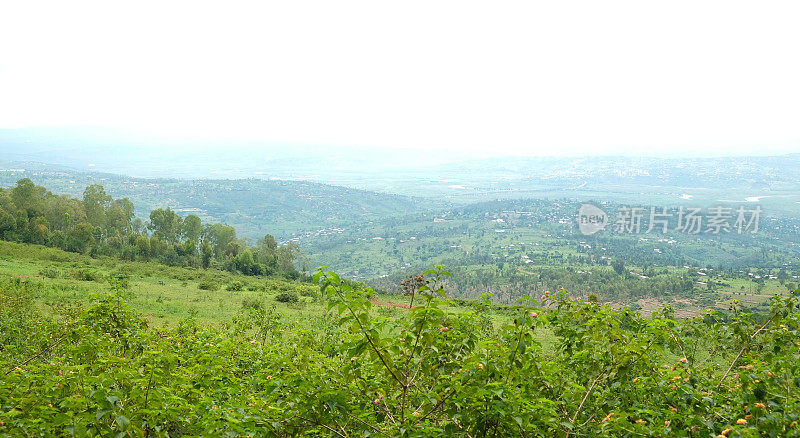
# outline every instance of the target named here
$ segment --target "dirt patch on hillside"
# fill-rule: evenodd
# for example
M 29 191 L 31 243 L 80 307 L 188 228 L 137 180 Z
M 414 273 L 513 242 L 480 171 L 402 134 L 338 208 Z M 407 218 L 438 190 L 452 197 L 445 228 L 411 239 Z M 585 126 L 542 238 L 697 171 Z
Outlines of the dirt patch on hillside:
M 528 271 L 522 268 L 523 267 L 519 267 L 516 269 L 520 272 L 530 275 L 535 276 L 538 278 L 540 278 L 540 274 L 534 272 Z
M 692 318 L 701 314 L 702 310 L 696 303 L 689 299 L 676 299 L 671 302 L 674 308 L 676 304 L 681 304 L 687 307 L 675 308 L 675 318 Z M 641 314 L 647 316 L 660 309 L 665 304 L 670 304 L 661 301 L 655 298 L 644 298 L 636 301 L 636 302 L 641 308 Z

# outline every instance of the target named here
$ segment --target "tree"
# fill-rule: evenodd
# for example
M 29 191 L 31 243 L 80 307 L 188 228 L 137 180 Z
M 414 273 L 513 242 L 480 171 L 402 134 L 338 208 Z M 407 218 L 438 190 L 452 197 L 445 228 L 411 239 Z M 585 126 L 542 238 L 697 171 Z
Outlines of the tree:
M 168 248 L 168 244 L 167 244 L 161 239 L 157 235 L 153 235 L 150 239 L 150 252 L 151 256 L 155 257 L 159 257 L 165 255 Z
M 83 203 L 88 222 L 95 227 L 103 228 L 107 226 L 106 212 L 113 198 L 106 193 L 102 185 L 93 184 L 87 187 L 84 192 Z
M 264 266 L 268 272 L 274 271 L 278 267 L 277 243 L 272 235 L 268 234 L 258 240 L 254 255 L 258 263 Z
M 11 191 L 11 198 L 13 202 L 18 210 L 25 210 L 31 217 L 44 214 L 44 196 L 47 192 L 45 188 L 40 186 L 36 186 L 30 179 L 25 178 L 18 181 L 15 186 Z
M 13 216 L 4 210 L 0 210 L 0 239 L 6 240 L 10 238 L 16 226 L 16 222 Z
M 6 189 L 0 188 L 0 209 L 10 213 L 15 212 L 16 208 L 12 199 L 11 195 L 11 191 Z
M 203 232 L 203 228 L 201 220 L 198 216 L 194 215 L 189 215 L 183 220 L 182 231 L 182 235 L 185 240 L 192 243 L 196 247 L 201 237 Z
M 271 250 L 275 250 L 277 247 L 277 243 L 272 235 L 268 234 L 267 233 L 264 237 L 260 238 L 257 242 L 259 247 L 263 247 Z
M 232 258 L 242 252 L 247 246 L 242 244 L 239 240 L 233 240 L 226 245 L 224 253 L 226 257 Z
M 233 243 L 236 238 L 236 232 L 234 228 L 228 225 L 216 223 L 207 228 L 206 234 L 212 246 L 216 258 L 221 259 L 225 252 L 229 248 L 229 244 Z
M 623 260 L 619 259 L 618 259 L 611 263 L 614 270 L 618 275 L 622 275 L 624 273 L 625 267 Z
M 48 197 L 45 201 L 45 215 L 53 230 L 66 230 L 72 227 L 74 224 L 87 221 L 83 203 L 79 200 L 66 195 L 54 196 Z
M 107 229 L 109 230 L 116 231 L 123 235 L 127 235 L 132 231 L 131 222 L 134 216 L 134 205 L 128 198 L 124 198 L 113 201 L 110 205 L 107 211 Z
M 24 178 L 17 181 L 14 187 L 9 189 L 0 188 L 0 239 L 58 247 L 70 251 L 95 255 L 117 256 L 126 260 L 158 258 L 163 264 L 210 267 L 216 258 L 223 269 L 254 275 L 279 271 L 289 274 L 298 275 L 294 264 L 302 254 L 294 243 L 280 248 L 273 235 L 265 234 L 253 248 L 248 238 L 238 238 L 233 227 L 219 223 L 204 226 L 198 215 L 189 215 L 184 219 L 168 207 L 156 209 L 150 212 L 147 224 L 135 216 L 134 204 L 127 198 L 115 200 L 106 193 L 103 185 L 93 184 L 84 189 L 82 199 L 66 195 L 54 195 L 45 188 L 34 184 L 30 179 Z
M 197 246 L 189 240 L 187 240 L 182 243 L 178 243 L 174 244 L 175 252 L 186 258 L 187 265 L 196 266 Z
M 150 212 L 150 220 L 147 226 L 153 233 L 153 235 L 168 243 L 175 243 L 181 232 L 182 220 L 174 211 L 168 207 L 165 209 L 157 209 Z
M 789 276 L 785 269 L 780 269 L 778 273 L 777 272 L 777 277 L 780 283 L 783 284 L 788 280 Z
M 246 249 L 235 257 L 234 262 L 236 269 L 246 275 L 255 274 L 257 269 L 251 251 Z
M 288 273 L 297 271 L 294 265 L 294 261 L 301 253 L 299 247 L 293 242 L 278 248 L 277 253 L 278 265 L 280 270 Z
M 32 218 L 30 221 L 29 230 L 29 234 L 26 239 L 27 242 L 38 244 L 45 244 L 50 233 L 50 229 L 46 219 L 40 216 L 41 217 Z
M 137 254 L 142 260 L 149 258 L 150 254 L 150 240 L 144 236 L 140 235 L 136 237 L 135 245 Z
M 133 233 L 136 234 L 143 234 L 147 230 L 146 229 L 143 222 L 141 218 L 135 217 L 131 222 L 131 228 Z
M 210 267 L 211 261 L 214 255 L 213 248 L 207 240 L 203 242 L 201 248 L 202 258 L 201 260 L 203 268 L 207 269 Z
M 60 230 L 56 230 L 51 232 L 48 236 L 46 244 L 47 246 L 60 248 L 64 249 L 66 245 L 66 237 L 65 233 Z
M 67 233 L 66 242 L 67 250 L 75 252 L 84 253 L 88 252 L 89 248 L 96 242 L 93 235 L 94 228 L 91 223 L 85 222 L 77 224 L 77 225 Z

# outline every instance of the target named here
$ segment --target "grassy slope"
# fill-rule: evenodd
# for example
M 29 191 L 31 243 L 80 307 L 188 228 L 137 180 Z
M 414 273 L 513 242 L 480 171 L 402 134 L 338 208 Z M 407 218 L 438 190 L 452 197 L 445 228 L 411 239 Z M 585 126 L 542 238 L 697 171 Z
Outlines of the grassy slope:
M 128 289 L 132 293 L 131 304 L 157 325 L 172 324 L 196 312 L 196 319 L 206 323 L 218 323 L 230 319 L 243 308 L 243 302 L 260 302 L 268 305 L 274 303 L 285 313 L 303 316 L 305 307 L 318 306 L 313 297 L 318 292 L 315 285 L 276 278 L 250 277 L 212 269 L 206 270 L 191 268 L 170 267 L 150 262 L 133 262 L 107 258 L 94 259 L 87 256 L 35 245 L 0 242 L 0 277 L 21 277 L 26 281 L 39 285 L 37 298 L 44 311 L 53 306 L 86 303 L 92 299 L 92 294 L 107 291 L 111 286 L 109 278 L 116 274 L 128 274 Z M 288 305 L 274 301 L 275 295 L 285 291 L 291 291 L 300 295 L 300 302 Z M 73 277 L 79 272 L 97 273 L 99 278 L 93 281 L 82 281 Z M 218 291 L 203 290 L 198 287 L 200 283 L 210 281 L 221 285 Z M 237 281 L 241 282 L 246 290 L 236 291 L 226 291 L 224 287 Z
M 132 262 L 109 258 L 95 258 L 40 246 L 0 241 L 0 278 L 19 277 L 38 285 L 38 301 L 42 311 L 51 311 L 55 307 L 86 304 L 92 300 L 92 295 L 106 291 L 111 287 L 109 278 L 118 274 L 127 274 L 132 306 L 144 314 L 157 326 L 172 325 L 193 314 L 199 321 L 209 324 L 220 324 L 238 315 L 246 305 L 260 304 L 266 306 L 275 305 L 277 310 L 288 318 L 296 320 L 315 318 L 326 312 L 318 297 L 318 288 L 312 284 L 271 277 L 250 277 L 213 269 L 205 270 L 193 268 L 172 267 L 150 262 Z M 737 299 L 747 306 L 764 305 L 773 294 L 787 295 L 786 289 L 774 280 L 767 281 L 766 287 L 759 293 L 749 290 L 753 285 L 743 280 L 729 280 L 730 284 L 719 292 L 718 307 L 725 308 L 731 299 Z M 391 294 L 377 296 L 375 300 L 385 303 L 408 304 L 408 297 Z M 277 302 L 274 297 L 283 292 L 293 292 L 301 297 L 298 303 L 288 304 Z M 384 316 L 396 316 L 405 312 L 399 307 L 376 306 L 374 310 Z M 96 281 L 83 281 L 75 278 L 75 274 L 82 271 L 99 274 Z M 497 323 L 505 321 L 508 314 L 500 307 L 492 312 L 492 317 Z M 652 300 L 642 304 L 646 313 L 654 310 L 664 303 Z M 203 290 L 198 287 L 202 282 L 213 282 L 220 286 L 219 291 Z M 238 281 L 245 286 L 241 291 L 226 291 L 226 286 Z M 674 302 L 680 315 L 687 316 L 685 306 Z M 693 314 L 700 310 L 690 306 Z
M 156 326 L 176 325 L 180 320 L 194 315 L 200 323 L 217 325 L 228 321 L 240 314 L 244 307 L 256 303 L 267 307 L 275 305 L 277 311 L 284 315 L 284 319 L 296 321 L 302 326 L 326 313 L 326 305 L 320 302 L 318 287 L 312 284 L 272 277 L 255 277 L 240 275 L 214 269 L 172 267 L 150 262 L 134 262 L 108 258 L 95 258 L 42 246 L 0 241 L 0 278 L 18 277 L 35 286 L 37 303 L 42 312 L 54 312 L 65 306 L 83 306 L 93 300 L 93 295 L 108 291 L 112 286 L 108 278 L 126 273 L 131 306 L 143 314 Z M 379 315 L 389 317 L 405 315 L 408 311 L 400 307 L 375 305 L 372 310 Z M 408 304 L 408 296 L 377 294 L 375 300 L 382 303 Z M 299 297 L 299 302 L 286 304 L 275 300 L 276 295 L 285 292 L 295 292 Z M 507 322 L 510 313 L 499 307 L 490 314 L 496 323 Z M 202 282 L 214 282 L 220 285 L 219 291 L 203 290 L 198 287 Z M 92 281 L 79 280 L 74 277 L 80 272 L 94 273 L 98 278 Z M 227 291 L 226 286 L 237 282 L 244 284 L 243 291 Z M 457 311 L 467 310 L 459 306 Z

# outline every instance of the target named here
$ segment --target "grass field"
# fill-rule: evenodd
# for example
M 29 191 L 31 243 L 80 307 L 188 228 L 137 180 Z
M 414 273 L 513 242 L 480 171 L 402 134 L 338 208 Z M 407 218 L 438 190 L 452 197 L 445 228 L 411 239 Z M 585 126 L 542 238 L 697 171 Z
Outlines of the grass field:
M 53 306 L 75 305 L 84 304 L 92 300 L 92 295 L 110 290 L 113 280 L 119 279 L 128 291 L 130 304 L 157 325 L 173 324 L 182 319 L 191 316 L 204 323 L 216 324 L 230 319 L 246 306 L 275 304 L 284 314 L 305 317 L 311 308 L 322 308 L 317 302 L 318 288 L 312 284 L 268 277 L 262 278 L 231 274 L 225 271 L 175 267 L 146 262 L 133 262 L 107 258 L 94 259 L 90 257 L 39 246 L 0 242 L 0 276 L 21 278 L 37 290 L 37 298 L 44 311 Z M 276 295 L 285 292 L 298 295 L 297 303 L 280 303 L 275 300 Z M 200 287 L 204 284 L 209 285 L 214 290 L 205 290 Z
M 110 258 L 96 258 L 40 246 L 0 241 L 0 278 L 17 278 L 27 283 L 35 293 L 40 310 L 46 313 L 67 306 L 83 306 L 93 301 L 93 297 L 112 289 L 114 280 L 120 281 L 126 289 L 130 305 L 148 318 L 155 327 L 172 326 L 189 316 L 204 324 L 218 325 L 231 320 L 248 307 L 273 307 L 288 320 L 300 322 L 327 314 L 327 307 L 320 299 L 319 288 L 310 282 L 294 281 L 281 278 L 244 276 L 213 269 L 172 267 L 150 262 L 127 261 Z M 397 316 L 409 312 L 401 306 L 409 305 L 409 297 L 394 294 L 375 294 L 373 312 L 385 317 Z M 501 306 L 489 313 L 496 322 L 505 322 L 510 316 Z M 297 295 L 297 302 L 283 303 L 275 298 L 284 293 Z M 455 306 L 460 311 L 466 311 L 469 307 Z M 213 290 L 204 289 L 202 285 L 211 285 Z
M 0 332 L 7 340 L 0 351 L 0 369 L 6 369 L 9 381 L 0 380 L 0 435 L 17 436 L 56 435 L 137 436 L 151 429 L 171 435 L 246 436 L 329 436 L 321 425 L 338 424 L 343 436 L 367 436 L 370 431 L 387 431 L 386 436 L 403 436 L 404 391 L 414 385 L 410 425 L 420 432 L 406 436 L 480 435 L 481 428 L 502 420 L 503 431 L 525 426 L 532 431 L 518 436 L 564 436 L 567 431 L 591 431 L 580 436 L 629 436 L 633 426 L 639 436 L 680 436 L 678 432 L 697 426 L 714 436 L 736 424 L 747 437 L 743 426 L 779 431 L 773 436 L 788 436 L 796 415 L 796 339 L 795 300 L 779 303 L 767 322 L 742 314 L 709 312 L 706 318 L 672 320 L 667 313 L 650 318 L 643 305 L 641 316 L 626 309 L 553 293 L 548 307 L 505 305 L 466 300 L 415 300 L 413 311 L 407 307 L 409 296 L 353 292 L 340 282 L 325 298 L 336 307 L 330 311 L 316 284 L 273 277 L 251 277 L 224 272 L 84 256 L 39 246 L 0 242 L 0 316 Z M 716 291 L 718 297 L 760 302 L 778 286 L 769 282 L 750 293 L 748 280 L 730 281 Z M 515 416 L 486 423 L 485 414 L 497 415 L 505 410 Z M 749 351 L 741 347 L 742 339 L 755 343 Z M 345 423 L 353 411 L 360 421 Z M 336 402 L 348 409 L 329 410 Z M 775 410 L 775 416 L 752 408 Z M 479 432 L 459 433 L 466 426 Z M 783 305 L 789 319 L 781 319 Z M 547 410 L 559 404 L 564 410 Z
M 128 291 L 130 304 L 149 319 L 154 326 L 174 325 L 191 316 L 203 323 L 217 325 L 231 320 L 248 307 L 275 307 L 287 320 L 300 321 L 319 317 L 327 313 L 326 306 L 321 302 L 318 287 L 309 282 L 294 281 L 275 277 L 256 277 L 233 274 L 222 270 L 172 267 L 150 262 L 127 261 L 110 258 L 96 258 L 45 247 L 0 241 L 0 278 L 16 277 L 28 282 L 35 289 L 41 312 L 47 312 L 65 306 L 82 306 L 92 301 L 93 296 L 109 290 L 114 279 L 120 280 Z M 729 279 L 724 286 L 718 287 L 716 307 L 725 309 L 734 298 L 746 306 L 765 307 L 774 294 L 787 295 L 787 289 L 775 280 L 767 280 L 759 292 L 751 282 L 743 279 Z M 409 297 L 396 294 L 376 294 L 374 311 L 382 316 L 396 316 L 408 311 L 400 307 L 409 303 Z M 679 316 L 687 317 L 699 314 L 703 307 L 689 298 L 672 303 Z M 489 313 L 491 319 L 497 323 L 507 322 L 509 313 L 503 305 L 496 305 Z M 667 302 L 649 299 L 638 303 L 647 315 Z M 281 294 L 297 295 L 297 302 L 284 303 L 275 299 Z M 468 307 L 456 306 L 457 310 L 467 311 Z

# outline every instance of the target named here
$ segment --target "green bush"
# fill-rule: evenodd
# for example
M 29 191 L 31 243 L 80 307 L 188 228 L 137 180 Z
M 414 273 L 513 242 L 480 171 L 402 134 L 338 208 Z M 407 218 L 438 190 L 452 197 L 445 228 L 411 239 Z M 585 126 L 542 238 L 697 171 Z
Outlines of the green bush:
M 213 281 L 211 281 L 205 280 L 207 281 L 203 281 L 198 284 L 198 289 L 203 290 L 212 291 L 216 291 L 220 289 L 220 288 L 219 284 Z
M 112 283 L 117 283 L 124 288 L 128 288 L 129 286 L 130 275 L 126 273 L 117 271 L 109 276 L 109 281 Z
M 495 328 L 478 312 L 452 307 L 441 284 L 447 273 L 438 268 L 425 274 L 425 284 L 430 293 L 420 296 L 413 311 L 387 307 L 374 308 L 364 291 L 346 284 L 333 272 L 320 270 L 315 277 L 329 306 L 283 320 L 275 307 L 249 297 L 241 301 L 244 311 L 224 324 L 200 324 L 195 311 L 176 326 L 154 327 L 129 307 L 121 290 L 94 297 L 92 305 L 74 312 L 40 312 L 41 283 L 17 278 L 0 280 L 0 436 L 249 436 L 566 437 L 797 437 L 800 418 L 800 380 L 797 363 L 800 310 L 795 297 L 776 297 L 767 313 L 750 314 L 734 303 L 726 317 L 711 308 L 698 318 L 680 320 L 668 306 L 647 317 L 622 307 L 576 299 L 565 292 L 547 293 L 535 302 L 525 295 L 516 306 L 505 306 Z
M 258 310 L 262 308 L 263 308 L 263 302 L 257 299 L 247 298 L 245 298 L 242 302 L 242 308 L 245 309 L 249 309 Z
M 229 291 L 242 291 L 244 288 L 244 284 L 238 281 L 234 281 L 234 282 L 226 286 L 226 290 Z
M 315 297 L 316 295 L 317 290 L 315 289 L 305 287 L 301 287 L 300 289 L 299 287 L 299 293 L 301 296 L 308 297 Z
M 278 294 L 275 296 L 275 300 L 279 302 L 286 303 L 295 303 L 299 301 L 299 298 L 297 294 L 293 292 L 285 292 Z
M 43 277 L 54 279 L 56 278 L 60 278 L 62 274 L 60 270 L 58 268 L 52 267 L 48 267 L 40 270 L 38 274 Z
M 82 268 L 83 269 L 75 269 L 70 272 L 70 276 L 75 279 L 81 281 L 103 281 L 103 275 L 94 270 Z

